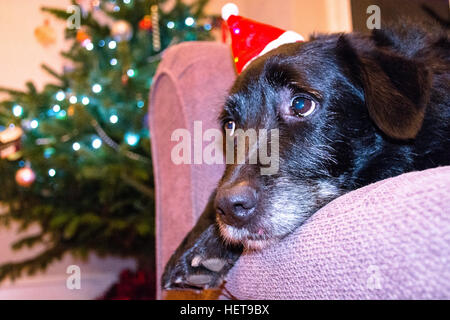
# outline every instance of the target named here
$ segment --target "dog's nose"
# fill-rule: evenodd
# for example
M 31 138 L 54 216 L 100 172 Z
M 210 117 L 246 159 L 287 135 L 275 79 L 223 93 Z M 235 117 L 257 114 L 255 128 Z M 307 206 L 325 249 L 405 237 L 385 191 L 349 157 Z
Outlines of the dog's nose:
M 254 215 L 257 202 L 257 195 L 256 190 L 244 182 L 228 188 L 219 188 L 215 201 L 216 209 L 221 216 L 224 222 L 237 227 L 241 227 Z

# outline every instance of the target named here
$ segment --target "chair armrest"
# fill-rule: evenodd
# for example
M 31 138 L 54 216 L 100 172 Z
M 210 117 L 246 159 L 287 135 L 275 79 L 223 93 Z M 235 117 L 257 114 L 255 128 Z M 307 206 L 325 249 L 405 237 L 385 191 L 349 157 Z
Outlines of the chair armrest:
M 378 182 L 347 194 L 333 201 L 313 215 L 305 224 L 278 244 L 263 251 L 244 254 L 228 275 L 226 287 L 232 295 L 240 299 L 450 299 L 450 270 L 448 266 L 450 257 L 450 166 L 417 172 L 413 172 Z
M 171 141 L 173 130 L 182 128 L 187 129 L 193 138 L 193 121 L 202 121 L 203 132 L 210 128 L 218 128 L 217 117 L 226 97 L 227 92 L 236 76 L 229 47 L 215 42 L 186 42 L 170 48 L 166 51 L 156 73 L 150 95 L 149 120 L 152 148 L 152 155 L 156 195 L 156 246 L 157 288 L 161 288 L 159 282 L 164 266 L 176 248 L 193 225 L 204 208 L 211 193 L 223 173 L 224 165 L 188 164 L 175 165 L 171 159 L 172 148 L 179 142 Z

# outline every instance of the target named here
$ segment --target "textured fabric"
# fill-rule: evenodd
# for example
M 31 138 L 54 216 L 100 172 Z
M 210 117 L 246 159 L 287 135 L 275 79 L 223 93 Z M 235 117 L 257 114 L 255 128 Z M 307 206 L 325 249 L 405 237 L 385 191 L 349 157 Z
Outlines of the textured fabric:
M 204 164 L 186 165 L 175 165 L 171 159 L 171 150 L 179 142 L 170 140 L 174 130 L 182 128 L 190 130 L 192 138 L 194 121 L 202 121 L 203 132 L 210 128 L 218 128 L 217 117 L 222 106 L 228 90 L 236 77 L 230 51 L 227 46 L 211 42 L 188 42 L 171 47 L 166 51 L 155 76 L 150 96 L 149 123 L 152 140 L 152 154 L 156 191 L 156 252 L 158 289 L 161 274 L 166 263 L 184 237 L 193 226 L 197 218 L 203 210 L 211 193 L 215 187 L 223 172 L 223 165 L 208 165 Z M 161 298 L 160 291 L 157 296 Z
M 226 287 L 232 295 L 240 299 L 450 299 L 450 167 L 442 167 L 419 172 L 412 172 L 376 183 L 349 193 L 335 200 L 317 212 L 300 228 L 281 242 L 261 252 L 253 252 L 244 254 L 229 274 Z

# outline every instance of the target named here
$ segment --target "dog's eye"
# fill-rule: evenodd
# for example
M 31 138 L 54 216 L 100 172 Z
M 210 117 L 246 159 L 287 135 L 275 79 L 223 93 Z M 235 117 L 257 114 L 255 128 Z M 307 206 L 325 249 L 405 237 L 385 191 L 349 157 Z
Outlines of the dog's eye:
M 310 99 L 303 97 L 297 97 L 292 100 L 291 106 L 292 110 L 295 114 L 295 115 L 303 117 L 309 116 L 315 110 L 316 106 L 316 102 Z
M 235 131 L 236 125 L 234 121 L 229 121 L 225 124 L 224 128 L 228 135 L 233 136 Z

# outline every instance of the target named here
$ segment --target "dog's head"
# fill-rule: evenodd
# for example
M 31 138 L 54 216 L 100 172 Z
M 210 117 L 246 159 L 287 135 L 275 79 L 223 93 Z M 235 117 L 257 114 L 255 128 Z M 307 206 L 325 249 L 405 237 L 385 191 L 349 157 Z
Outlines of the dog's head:
M 388 35 L 380 31 L 370 36 L 354 35 L 331 35 L 317 37 L 308 42 L 284 45 L 255 60 L 237 79 L 231 90 L 220 119 L 225 133 L 236 138 L 249 130 L 268 130 L 267 144 L 278 144 L 278 150 L 267 147 L 278 159 L 277 172 L 269 175 L 261 174 L 261 169 L 268 166 L 259 160 L 256 164 L 228 164 L 224 175 L 219 185 L 215 202 L 218 223 L 225 240 L 242 243 L 249 248 L 261 248 L 287 235 L 304 222 L 308 217 L 325 204 L 345 192 L 383 177 L 383 173 L 373 171 L 372 163 L 374 159 L 382 160 L 384 148 L 409 141 L 417 135 L 421 127 L 428 98 L 430 82 L 426 68 L 397 50 Z M 261 141 L 246 146 L 246 151 L 255 153 L 261 146 Z M 278 137 L 269 134 L 272 129 L 278 129 Z M 379 163 L 376 170 L 383 170 Z

